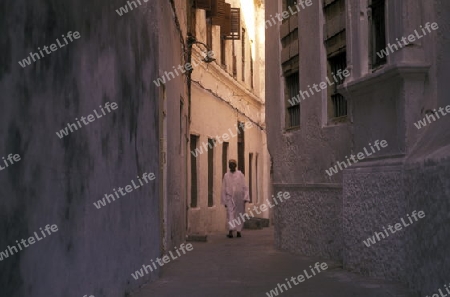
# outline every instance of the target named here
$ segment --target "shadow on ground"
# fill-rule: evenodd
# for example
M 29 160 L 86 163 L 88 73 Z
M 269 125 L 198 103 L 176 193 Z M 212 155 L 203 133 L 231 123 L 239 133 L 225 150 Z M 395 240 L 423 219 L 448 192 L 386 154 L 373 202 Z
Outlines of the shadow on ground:
M 417 297 L 403 287 L 396 284 L 376 279 L 368 278 L 344 271 L 340 268 L 338 263 L 334 263 L 315 258 L 299 256 L 275 250 L 273 246 L 273 228 L 266 228 L 262 230 L 244 230 L 242 238 L 227 239 L 224 234 L 209 235 L 207 243 L 193 243 L 194 250 L 164 266 L 159 280 L 143 287 L 139 292 L 135 293 L 132 297 L 173 297 L 177 296 L 190 297 L 214 297 L 267 296 L 280 283 L 286 283 L 286 278 L 297 277 L 305 269 L 309 272 L 309 266 L 317 262 L 327 262 L 329 269 L 283 292 L 271 296 L 334 297 Z

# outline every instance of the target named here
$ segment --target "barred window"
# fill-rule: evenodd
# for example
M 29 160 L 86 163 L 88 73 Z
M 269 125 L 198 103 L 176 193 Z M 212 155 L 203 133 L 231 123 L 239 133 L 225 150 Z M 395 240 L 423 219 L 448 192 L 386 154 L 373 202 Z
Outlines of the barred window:
M 210 207 L 214 206 L 214 148 L 216 144 L 214 139 L 208 138 L 208 148 L 209 146 L 208 153 L 208 207 Z
M 194 208 L 198 206 L 198 177 L 197 172 L 198 166 L 197 159 L 194 154 L 191 154 L 191 186 L 191 202 L 190 207 Z M 198 136 L 194 135 L 190 135 L 190 148 L 191 152 L 195 152 L 199 138 Z
M 285 93 L 286 97 L 287 113 L 286 124 L 287 128 L 294 128 L 300 126 L 300 104 L 291 105 L 288 101 L 292 98 L 298 95 L 300 91 L 299 84 L 299 73 L 297 73 L 290 75 L 286 78 L 286 89 Z
M 285 5 L 283 9 L 286 10 L 288 10 L 289 7 L 291 7 L 295 8 L 296 3 L 297 5 L 297 0 L 285 0 Z
M 338 86 L 342 84 L 345 78 L 342 73 L 347 68 L 346 53 L 346 27 L 345 0 L 324 0 L 324 12 L 326 23 L 324 27 L 325 46 L 327 57 L 327 75 L 330 80 L 334 82 L 332 85 L 328 86 L 328 92 L 327 109 L 328 119 L 334 121 L 339 118 L 339 121 L 346 120 L 347 112 L 348 108 L 346 99 L 342 95 L 338 93 Z
M 381 57 L 377 55 L 380 51 L 386 48 L 386 38 L 385 15 L 385 0 L 372 0 L 369 7 L 369 11 L 371 31 L 371 54 L 372 68 L 375 68 L 387 62 L 386 56 Z
M 346 60 L 346 52 L 331 58 L 328 60 L 329 62 L 333 77 L 333 79 L 338 81 L 332 87 L 331 97 L 331 101 L 333 108 L 332 113 L 332 117 L 337 118 L 347 116 L 347 102 L 345 98 L 340 94 L 339 94 L 337 89 L 339 85 L 343 83 L 345 78 L 341 73 L 346 69 L 347 65 Z

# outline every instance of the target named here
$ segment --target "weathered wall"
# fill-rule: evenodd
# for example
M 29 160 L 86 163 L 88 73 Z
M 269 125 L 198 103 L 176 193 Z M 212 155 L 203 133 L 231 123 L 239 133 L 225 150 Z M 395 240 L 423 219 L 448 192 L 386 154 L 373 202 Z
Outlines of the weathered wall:
M 412 226 L 379 242 L 368 248 L 362 241 L 374 235 L 374 232 L 382 232 L 384 228 L 399 222 L 414 210 L 421 210 L 416 207 L 410 208 L 403 192 L 403 180 L 401 166 L 380 166 L 374 166 L 345 171 L 344 178 L 343 234 L 344 251 L 343 262 L 346 269 L 370 275 L 395 279 L 403 278 L 411 272 L 404 269 L 405 261 L 405 244 L 404 239 L 405 233 L 423 222 L 419 222 Z
M 409 230 L 405 242 L 405 270 L 410 271 L 403 280 L 411 287 L 418 290 L 423 294 L 429 294 L 434 293 L 446 283 L 450 274 L 450 257 L 446 248 L 450 243 L 450 219 L 449 215 L 450 209 L 450 161 L 448 154 L 450 146 L 442 148 L 442 152 L 446 151 L 445 155 L 431 157 L 422 163 L 412 165 L 407 167 L 404 176 L 405 196 L 410 198 L 408 207 L 425 211 L 426 215 L 422 222 L 418 222 L 417 228 Z
M 226 41 L 226 67 L 221 65 L 220 32 L 219 26 L 213 26 L 212 49 L 215 55 L 216 61 L 208 64 L 203 63 L 201 53 L 205 51 L 205 47 L 194 44 L 192 54 L 193 60 L 198 66 L 194 68 L 192 75 L 192 122 L 190 128 L 190 133 L 199 137 L 197 148 L 202 148 L 203 153 L 196 157 L 198 180 L 198 206 L 189 208 L 189 224 L 188 231 L 194 233 L 223 232 L 227 230 L 226 213 L 226 208 L 221 205 L 222 171 L 222 156 L 223 146 L 220 142 L 229 142 L 228 158 L 238 159 L 237 148 L 237 122 L 251 122 L 253 127 L 245 129 L 245 173 L 247 184 L 250 185 L 249 174 L 249 153 L 253 153 L 253 162 L 252 166 L 253 178 L 253 203 L 246 204 L 248 209 L 263 203 L 268 198 L 267 187 L 269 183 L 267 150 L 265 137 L 263 108 L 264 104 L 261 97 L 260 90 L 265 78 L 258 78 L 258 73 L 263 65 L 255 64 L 254 74 L 255 82 L 254 89 L 251 88 L 250 77 L 250 48 L 260 56 L 262 51 L 259 43 L 253 46 L 249 39 L 254 39 L 259 32 L 254 30 L 254 26 L 258 21 L 252 15 L 254 10 L 261 11 L 261 7 L 255 8 L 253 3 L 244 3 L 252 9 L 245 10 L 238 0 L 228 1 L 235 7 L 241 7 L 241 21 L 243 27 L 247 28 L 246 41 L 246 56 L 245 81 L 242 80 L 242 55 L 241 40 L 234 41 L 235 51 L 237 58 L 237 79 L 232 77 L 232 40 Z M 214 150 L 214 181 L 213 192 L 214 206 L 208 208 L 208 155 L 203 146 L 209 139 L 220 137 Z M 195 35 L 198 41 L 206 43 L 206 27 L 205 10 L 197 9 L 195 13 L 196 20 Z M 262 217 L 269 217 L 269 212 L 258 215 Z M 229 137 L 228 141 L 221 138 L 226 133 Z M 258 158 L 258 168 L 256 171 L 256 158 Z
M 246 123 L 252 120 L 252 128 L 245 128 L 245 173 L 247 184 L 249 186 L 249 153 L 253 153 L 253 203 L 257 199 L 256 191 L 258 191 L 259 204 L 263 203 L 267 196 L 265 189 L 268 182 L 268 177 L 263 170 L 267 164 L 265 153 L 264 132 L 255 123 L 259 124 L 256 116 L 250 118 L 235 110 L 225 100 L 230 100 L 230 104 L 236 104 L 236 99 L 231 96 L 230 89 L 226 89 L 228 94 L 223 93 L 223 100 L 218 98 L 207 90 L 195 83 L 192 90 L 192 115 L 191 134 L 199 136 L 197 148 L 202 148 L 203 153 L 197 156 L 198 180 L 198 207 L 189 209 L 189 231 L 194 233 L 198 232 L 202 233 L 224 231 L 226 226 L 226 208 L 221 205 L 222 169 L 222 157 L 223 145 L 219 142 L 225 142 L 221 135 L 228 134 L 229 139 L 225 141 L 229 143 L 228 154 L 228 159 L 233 158 L 237 160 L 237 131 L 236 126 L 238 121 Z M 221 137 L 214 149 L 214 207 L 208 207 L 208 152 L 204 150 L 203 143 L 207 143 L 208 139 L 217 137 Z M 251 105 L 245 114 L 256 115 L 258 109 Z M 258 189 L 256 185 L 256 154 L 258 154 Z M 202 69 L 198 68 L 194 73 L 193 78 L 201 76 Z M 256 203 L 246 205 L 252 208 Z M 267 212 L 264 217 L 269 217 Z
M 339 261 L 342 259 L 342 207 L 341 200 L 335 198 L 340 196 L 342 192 L 342 188 L 336 186 L 324 187 L 307 187 L 274 185 L 274 193 L 283 192 L 288 191 L 292 197 L 276 206 L 274 214 L 274 220 L 276 225 L 275 244 L 280 249 L 309 256 L 318 256 Z
M 164 128 L 163 145 L 167 154 L 163 159 L 166 163 L 167 176 L 164 185 L 163 211 L 164 221 L 163 248 L 167 251 L 172 250 L 185 240 L 186 228 L 186 175 L 186 163 L 188 132 L 188 108 L 189 104 L 186 87 L 186 76 L 180 75 L 169 81 L 160 90 L 164 99 L 161 103 L 165 116 L 162 124 Z M 174 2 L 175 11 L 169 3 L 159 6 L 159 64 L 159 78 L 167 72 L 173 71 L 174 66 L 184 65 L 185 38 L 186 34 L 186 1 L 178 0 Z M 175 24 L 175 12 L 179 25 Z M 161 100 L 156 97 L 150 100 Z
M 359 164 L 345 171 L 344 178 L 344 268 L 375 276 L 401 281 L 422 295 L 433 295 L 448 282 L 450 258 L 446 252 L 449 244 L 449 232 L 450 146 L 449 116 L 444 116 L 419 130 L 413 124 L 423 119 L 429 110 L 450 105 L 450 88 L 448 84 L 450 58 L 448 54 L 450 47 L 448 36 L 450 7 L 448 2 L 438 1 L 428 3 L 412 0 L 401 5 L 407 13 L 389 28 L 391 36 L 404 36 L 427 22 L 438 22 L 439 30 L 427 35 L 415 45 L 394 54 L 390 59 L 387 71 L 381 70 L 380 78 L 374 78 L 354 89 L 352 100 L 355 104 L 355 143 L 359 148 L 371 138 L 387 139 L 389 143 L 385 158 Z M 426 217 L 368 248 L 361 242 L 391 224 L 399 222 L 415 210 L 425 212 Z M 405 66 L 410 67 L 406 72 L 400 69 Z M 400 70 L 392 71 L 396 67 Z
M 266 56 L 271 58 L 266 59 L 266 79 L 268 83 L 266 87 L 266 115 L 269 151 L 273 161 L 273 170 L 272 181 L 276 191 L 291 191 L 292 198 L 288 202 L 290 206 L 275 207 L 275 230 L 277 247 L 287 250 L 313 255 L 319 255 L 339 260 L 342 250 L 339 246 L 341 233 L 340 221 L 342 200 L 342 190 L 340 186 L 342 179 L 342 173 L 329 177 L 324 171 L 337 161 L 345 160 L 344 156 L 348 154 L 352 144 L 350 136 L 351 124 L 328 125 L 323 116 L 326 105 L 326 92 L 320 92 L 301 102 L 300 129 L 286 130 L 285 121 L 287 103 L 284 96 L 285 79 L 281 71 L 280 50 L 281 52 L 279 21 L 277 24 L 266 29 Z M 322 26 L 310 26 L 321 21 L 321 9 L 317 2 L 301 11 L 298 18 L 299 22 L 300 90 L 307 91 L 307 86 L 324 81 L 327 75 L 324 58 L 325 54 L 322 39 Z M 266 19 L 282 10 L 275 1 L 266 1 Z M 323 209 L 319 214 L 313 211 Z M 290 225 L 282 222 L 296 222 Z M 318 231 L 309 233 L 308 229 Z M 309 237 L 314 233 L 314 238 Z
M 434 293 L 446 283 L 450 274 L 450 257 L 447 251 L 450 244 L 450 150 L 450 115 L 447 115 L 428 127 L 416 148 L 412 153 L 404 174 L 405 196 L 410 198 L 410 205 L 421 207 L 427 214 L 426 219 L 418 229 L 414 230 L 408 239 L 406 253 L 408 270 L 412 272 L 406 280 L 412 288 L 419 289 L 424 294 Z M 436 103 L 430 107 L 435 108 L 450 105 L 450 85 L 447 80 L 450 75 L 450 41 L 448 35 L 450 28 L 450 5 L 448 1 L 434 0 L 436 14 L 435 18 L 441 29 L 437 32 L 435 40 L 436 55 L 434 64 L 435 68 L 435 78 L 434 83 L 436 87 Z
M 347 171 L 344 176 L 345 189 L 344 194 L 344 265 L 346 269 L 373 276 L 382 277 L 393 280 L 399 280 L 423 295 L 435 292 L 447 282 L 450 258 L 445 247 L 449 244 L 449 215 L 450 164 L 448 156 L 449 148 L 448 145 L 436 151 L 433 155 L 426 157 L 422 160 L 403 165 L 383 166 Z M 372 236 L 375 232 L 382 232 L 382 228 L 399 222 L 402 217 L 407 222 L 406 215 L 415 211 L 425 211 L 426 217 L 378 242 L 369 248 L 364 245 L 362 241 Z
M 280 66 L 279 26 L 272 26 L 267 29 L 266 39 L 273 41 L 266 44 L 267 66 L 266 81 L 270 81 L 266 89 L 269 150 L 273 159 L 273 177 L 274 191 L 290 189 L 294 196 L 275 211 L 275 232 L 276 245 L 283 249 L 308 255 L 319 255 L 343 261 L 344 268 L 366 274 L 401 281 L 423 294 L 433 294 L 447 282 L 449 256 L 445 254 L 448 238 L 449 169 L 450 117 L 446 116 L 419 130 L 413 125 L 433 109 L 450 105 L 448 77 L 450 44 L 448 38 L 450 3 L 438 0 L 427 3 L 416 0 L 388 1 L 387 42 L 395 42 L 396 37 L 407 36 L 428 22 L 437 22 L 441 28 L 409 46 L 390 55 L 387 64 L 373 71 L 369 68 L 368 54 L 367 5 L 360 1 L 347 1 L 347 61 L 351 76 L 346 80 L 343 90 L 349 102 L 349 115 L 352 125 L 331 127 L 324 124 L 324 93 L 301 102 L 301 126 L 299 130 L 284 131 L 285 106 L 283 100 L 283 79 Z M 323 81 L 325 64 L 323 46 L 321 9 L 314 5 L 299 16 L 300 87 Z M 357 153 L 377 139 L 387 140 L 389 146 L 370 158 L 356 164 L 329 179 L 323 172 L 336 162 L 345 160 L 346 155 Z M 399 221 L 415 210 L 424 210 L 428 217 L 368 248 L 362 243 L 376 231 L 381 231 L 382 227 Z M 266 18 L 281 10 L 279 1 L 266 2 Z M 325 185 L 335 188 L 326 191 Z M 326 241 L 334 238 L 333 244 Z M 338 187 L 342 182 L 342 193 Z
M 221 204 L 222 168 L 222 156 L 223 146 L 217 141 L 217 145 L 214 149 L 214 184 L 213 191 L 214 207 L 208 207 L 208 154 L 205 150 L 203 154 L 197 156 L 198 191 L 197 202 L 197 207 L 190 207 L 189 212 L 189 231 L 195 233 L 205 233 L 217 231 L 224 231 L 226 224 L 226 210 Z M 234 126 L 237 122 L 234 111 L 229 109 L 226 103 L 220 101 L 195 85 L 193 88 L 192 99 L 192 111 L 193 121 L 191 127 L 191 133 L 199 136 L 198 143 L 198 147 L 203 147 L 203 143 L 207 143 L 209 137 L 213 137 L 227 133 L 230 127 L 235 135 L 236 131 Z M 231 138 L 230 134 L 228 153 L 229 158 L 233 158 L 237 159 L 237 137 Z M 208 112 L 213 110 L 218 112 Z
M 129 274 L 160 254 L 160 225 L 158 187 L 158 91 L 151 80 L 158 75 L 158 26 L 155 17 L 159 3 L 151 1 L 120 17 L 115 11 L 126 1 L 10 1 L 2 1 L 0 12 L 0 30 L 2 37 L 0 62 L 0 114 L 1 156 L 16 152 L 22 156 L 22 161 L 0 172 L 0 251 L 20 239 L 27 238 L 47 224 L 57 224 L 60 230 L 51 236 L 0 262 L 1 271 L 0 284 L 2 295 L 14 297 L 31 296 L 122 296 L 157 275 L 147 276 L 137 282 Z M 91 204 L 116 187 L 125 185 L 145 172 L 156 172 L 156 180 L 99 210 Z M 69 31 L 80 31 L 81 38 L 23 69 L 17 62 L 39 47 L 52 44 L 60 36 Z M 119 109 L 61 139 L 54 133 L 81 116 L 86 116 L 106 101 L 117 102 Z

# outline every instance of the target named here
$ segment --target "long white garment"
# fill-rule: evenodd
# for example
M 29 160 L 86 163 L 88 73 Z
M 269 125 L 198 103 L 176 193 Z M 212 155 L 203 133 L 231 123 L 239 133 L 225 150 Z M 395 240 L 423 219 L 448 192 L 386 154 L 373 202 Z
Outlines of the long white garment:
M 244 222 L 242 218 L 245 213 L 245 201 L 249 201 L 249 193 L 247 185 L 246 187 L 245 177 L 241 171 L 237 170 L 233 173 L 229 171 L 225 174 L 222 185 L 222 192 L 221 199 L 222 205 L 227 205 L 227 222 L 226 222 L 228 230 L 235 230 L 239 232 L 242 230 Z M 239 222 L 234 227 L 228 223 L 231 222 Z

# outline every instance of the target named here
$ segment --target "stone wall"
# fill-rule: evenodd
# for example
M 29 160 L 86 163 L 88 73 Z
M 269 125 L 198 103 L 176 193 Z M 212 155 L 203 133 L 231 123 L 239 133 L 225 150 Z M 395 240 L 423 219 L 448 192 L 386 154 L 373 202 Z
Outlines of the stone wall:
M 325 186 L 321 187 L 313 186 L 309 187 L 303 186 L 292 186 L 274 185 L 274 193 L 281 191 L 290 193 L 291 198 L 278 204 L 274 208 L 275 234 L 275 245 L 281 249 L 291 252 L 309 256 L 318 256 L 337 261 L 341 261 L 342 257 L 342 189 L 338 186 Z
M 450 159 L 447 152 L 447 156 L 428 158 L 423 162 L 413 164 L 407 167 L 404 174 L 405 195 L 409 201 L 408 205 L 410 209 L 415 208 L 425 210 L 426 216 L 422 222 L 417 222 L 417 228 L 412 229 L 406 238 L 404 248 L 406 260 L 405 266 L 408 273 L 404 281 L 411 287 L 420 291 L 424 294 L 434 293 L 445 284 L 449 284 L 450 266 L 450 258 L 447 248 L 450 244 L 450 166 Z M 449 151 L 450 147 L 448 146 L 442 149 Z
M 165 83 L 165 87 L 160 87 L 161 97 L 149 98 L 147 100 L 160 100 L 160 107 L 165 115 L 162 120 L 163 140 L 160 145 L 165 149 L 166 157 L 162 160 L 165 164 L 167 174 L 164 178 L 163 208 L 164 223 L 163 236 L 163 249 L 167 251 L 172 250 L 185 240 L 186 230 L 186 205 L 187 201 L 186 182 L 187 174 L 186 170 L 188 150 L 189 125 L 188 120 L 189 100 L 186 87 L 186 76 L 180 75 Z M 158 57 L 159 77 L 163 76 L 165 72 L 173 71 L 174 66 L 184 65 L 185 39 L 181 37 L 186 35 L 186 5 L 187 1 L 177 0 L 174 4 L 174 8 L 168 3 L 164 5 L 158 5 L 159 27 L 159 53 Z M 175 19 L 175 12 L 179 25 L 177 25 Z
M 346 170 L 344 177 L 344 231 L 344 253 L 343 262 L 346 269 L 368 275 L 400 281 L 423 294 L 431 294 L 444 286 L 448 281 L 450 258 L 447 254 L 445 247 L 449 245 L 449 220 L 450 203 L 448 198 L 450 194 L 450 159 L 444 155 L 429 157 L 423 161 L 405 165 L 381 166 L 377 169 L 373 167 L 364 169 Z M 426 216 L 410 225 L 384 239 L 369 247 L 364 246 L 363 240 L 373 236 L 375 232 L 383 232 L 383 228 L 400 222 L 403 217 L 408 224 L 407 214 L 411 215 L 412 211 L 424 211 Z M 442 149 L 441 154 L 449 149 L 448 145 Z
M 417 226 L 420 222 L 406 230 L 390 236 L 367 248 L 363 241 L 373 236 L 375 232 L 383 232 L 383 227 L 387 228 L 389 224 L 398 223 L 416 208 L 410 210 L 403 192 L 403 178 L 401 165 L 398 165 L 347 169 L 344 174 L 343 235 L 344 250 L 343 255 L 344 268 L 364 274 L 375 276 L 399 279 L 404 277 L 408 273 L 404 268 L 405 261 L 404 238 L 406 232 Z

